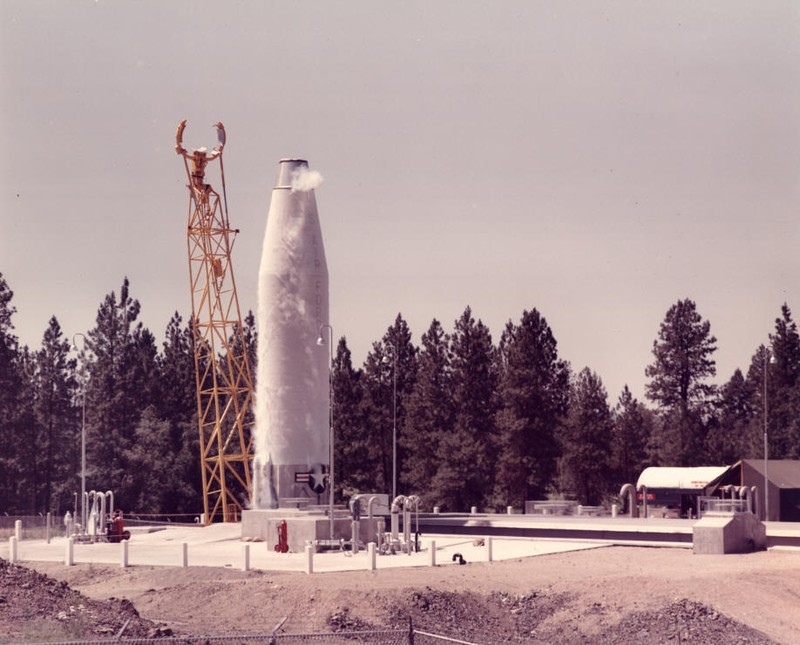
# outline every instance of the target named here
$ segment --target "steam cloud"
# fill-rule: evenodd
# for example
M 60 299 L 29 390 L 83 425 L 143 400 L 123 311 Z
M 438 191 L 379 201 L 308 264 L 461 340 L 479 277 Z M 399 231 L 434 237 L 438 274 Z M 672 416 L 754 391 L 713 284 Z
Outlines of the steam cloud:
M 301 166 L 292 172 L 291 188 L 291 192 L 307 192 L 316 189 L 323 183 L 324 179 L 318 171 L 309 169 L 305 166 Z

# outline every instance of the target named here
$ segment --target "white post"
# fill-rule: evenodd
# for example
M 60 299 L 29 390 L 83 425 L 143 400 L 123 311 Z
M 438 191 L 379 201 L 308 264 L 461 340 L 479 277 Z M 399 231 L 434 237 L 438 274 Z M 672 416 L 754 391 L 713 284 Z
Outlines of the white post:
M 438 506 L 434 506 L 433 509 L 433 513 L 437 515 L 440 513 L 440 507 Z
M 313 563 L 314 549 L 313 545 L 305 545 L 306 565 L 305 570 L 307 574 L 313 574 Z
M 248 572 L 250 568 L 250 544 L 246 542 L 243 546 L 243 558 L 242 571 Z
M 429 544 L 429 565 L 433 567 L 436 566 L 436 540 L 431 540 Z
M 472 515 L 476 515 L 477 513 L 477 508 L 476 506 L 472 506 L 471 509 L 471 513 Z
M 188 543 L 183 541 L 182 546 L 182 567 L 184 568 L 188 568 Z
M 22 539 L 22 520 L 16 520 L 15 523 L 15 535 L 18 541 Z
M 376 542 L 371 542 L 367 544 L 369 566 L 369 570 L 373 571 L 376 570 Z
M 46 516 L 46 543 L 50 545 L 51 537 L 51 514 L 49 511 Z
M 612 504 L 611 508 L 611 512 L 612 518 L 616 518 L 618 516 L 619 508 L 617 504 Z
M 17 550 L 18 540 L 16 536 L 9 536 L 9 560 L 11 564 L 15 564 L 17 561 Z
M 72 537 L 69 537 L 66 543 L 65 554 L 65 566 L 74 566 L 74 541 Z
M 507 513 L 508 515 L 512 515 L 514 512 L 513 506 L 507 506 Z
M 129 559 L 129 542 L 126 540 L 121 540 L 121 559 L 120 566 L 124 569 L 128 567 Z
M 486 555 L 488 563 L 493 561 L 493 537 L 486 537 L 485 542 L 487 550 Z

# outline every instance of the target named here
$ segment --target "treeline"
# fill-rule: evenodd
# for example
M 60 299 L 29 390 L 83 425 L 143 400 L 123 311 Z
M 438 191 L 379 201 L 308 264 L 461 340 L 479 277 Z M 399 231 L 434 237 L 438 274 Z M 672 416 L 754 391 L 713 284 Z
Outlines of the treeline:
M 357 492 L 391 492 L 396 481 L 397 493 L 419 494 L 425 507 L 440 506 L 443 510 L 496 509 L 550 496 L 574 498 L 585 504 L 600 504 L 649 465 L 714 465 L 763 456 L 763 435 L 767 428 L 770 458 L 800 458 L 800 337 L 787 304 L 782 306 L 767 346 L 756 347 L 746 373 L 738 369 L 724 386 L 714 387 L 716 339 L 690 299 L 670 306 L 653 342 L 653 361 L 646 369 L 648 406 L 634 398 L 627 386 L 611 403 L 600 376 L 587 367 L 577 372 L 559 355 L 555 335 L 540 311 L 524 311 L 518 321 L 509 321 L 495 343 L 488 328 L 467 308 L 448 331 L 435 319 L 416 345 L 401 314 L 373 346 L 361 368 L 354 366 L 345 337 L 338 340 L 332 370 L 337 496 L 342 500 Z M 67 339 L 53 316 L 36 351 L 20 345 L 13 332 L 13 292 L 0 273 L 0 513 L 61 513 L 73 508 L 80 485 L 82 427 L 86 433 L 87 490 L 113 490 L 121 508 L 142 513 L 199 513 L 202 505 L 192 329 L 177 313 L 169 321 L 161 349 L 139 320 L 140 304 L 131 297 L 127 279 L 99 305 L 94 329 Z M 250 313 L 244 322 L 249 355 L 255 361 L 255 321 Z

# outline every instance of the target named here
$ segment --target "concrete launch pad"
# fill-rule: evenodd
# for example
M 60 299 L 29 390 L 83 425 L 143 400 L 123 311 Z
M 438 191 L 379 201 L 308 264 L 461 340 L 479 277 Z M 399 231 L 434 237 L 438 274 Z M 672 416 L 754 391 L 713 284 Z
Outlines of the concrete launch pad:
M 353 522 L 350 515 L 343 510 L 338 512 L 334 509 L 333 536 L 331 536 L 331 524 L 329 516 L 321 510 L 282 509 L 269 510 L 263 509 L 242 511 L 241 538 L 248 540 L 260 540 L 272 545 L 277 544 L 280 523 L 285 521 L 288 547 L 290 553 L 301 553 L 307 543 L 324 543 L 352 540 Z M 359 522 L 359 541 L 365 545 L 374 540 L 377 532 L 377 519 L 362 518 Z
M 427 517 L 420 541 L 421 551 L 409 554 L 377 555 L 375 568 L 380 570 L 401 567 L 429 567 L 434 559 L 436 566 L 454 566 L 456 553 L 469 563 L 507 560 L 615 545 L 630 545 L 692 548 L 692 529 L 697 521 L 660 519 L 538 517 L 519 515 L 471 515 L 467 516 L 438 516 L 438 526 Z M 261 538 L 245 538 L 243 524 L 230 523 L 207 526 L 132 527 L 131 540 L 118 544 L 103 543 L 74 545 L 74 562 L 120 565 L 126 548 L 128 566 L 205 566 L 268 571 L 307 571 L 308 559 L 303 547 L 299 552 L 278 553 L 274 550 L 277 534 Z M 314 554 L 313 572 L 328 572 L 370 569 L 370 556 L 366 550 L 356 554 L 346 551 L 333 550 Z M 21 540 L 17 545 L 17 560 L 23 563 L 40 561 L 65 562 L 65 549 L 68 543 L 64 537 L 52 539 L 49 544 L 44 540 Z M 795 523 L 769 522 L 766 526 L 767 548 L 800 550 L 800 527 Z M 0 557 L 8 559 L 10 555 L 10 539 L 0 542 Z M 330 527 L 326 516 L 321 516 L 311 521 L 323 523 L 322 535 L 325 540 Z M 349 519 L 337 519 L 337 528 L 349 524 Z M 292 509 L 278 509 L 277 513 L 286 516 Z

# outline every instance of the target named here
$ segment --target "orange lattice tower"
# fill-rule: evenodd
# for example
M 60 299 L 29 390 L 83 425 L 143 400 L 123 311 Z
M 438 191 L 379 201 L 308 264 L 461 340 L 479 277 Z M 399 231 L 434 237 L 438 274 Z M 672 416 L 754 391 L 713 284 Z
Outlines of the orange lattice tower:
M 251 443 L 253 383 L 244 336 L 231 256 L 232 247 L 238 231 L 230 228 L 228 215 L 222 154 L 225 143 L 225 130 L 221 123 L 216 124 L 219 143 L 210 153 L 203 147 L 188 153 L 182 144 L 185 120 L 179 124 L 176 136 L 176 151 L 183 158 L 189 182 L 188 250 L 196 374 L 197 404 L 205 522 L 209 523 L 221 519 L 225 522 L 238 521 L 240 512 L 251 494 Z M 205 171 L 209 163 L 218 159 L 224 199 L 206 183 Z

